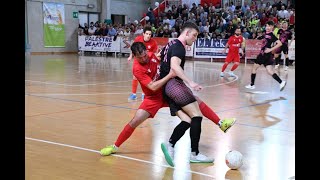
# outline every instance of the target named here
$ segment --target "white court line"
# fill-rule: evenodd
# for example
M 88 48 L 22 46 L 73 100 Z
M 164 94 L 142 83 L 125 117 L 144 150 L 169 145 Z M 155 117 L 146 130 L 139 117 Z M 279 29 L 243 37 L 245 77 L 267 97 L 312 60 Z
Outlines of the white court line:
M 228 82 L 216 84 L 214 85 L 202 86 L 203 88 L 214 87 L 224 85 L 231 83 L 232 83 L 238 80 L 238 76 L 236 75 L 234 76 L 237 77 L 233 80 Z
M 97 153 L 100 155 L 100 153 L 99 151 L 86 148 L 79 147 L 61 143 L 57 143 L 55 142 L 38 139 L 27 137 L 25 137 L 25 139 L 30 140 L 47 143 L 50 144 L 54 144 L 56 145 L 68 147 L 81 150 Z M 180 171 L 184 171 L 184 170 L 177 168 L 166 165 L 159 164 L 149 161 L 133 158 L 125 156 L 113 154 L 110 155 L 114 156 L 127 159 L 136 161 L 145 163 L 152 164 L 158 166 L 160 166 L 166 168 L 170 168 L 175 169 Z M 194 171 L 191 171 L 187 170 L 186 173 L 191 173 L 200 175 L 208 177 L 215 178 L 214 176 L 207 174 Z
M 56 83 L 52 82 L 38 81 L 29 80 L 25 80 L 25 81 L 33 83 L 40 83 L 53 85 L 68 86 L 91 86 L 95 85 L 108 84 L 114 83 L 127 82 L 131 81 L 133 80 L 122 81 L 106 82 L 102 83 L 86 84 L 70 84 Z

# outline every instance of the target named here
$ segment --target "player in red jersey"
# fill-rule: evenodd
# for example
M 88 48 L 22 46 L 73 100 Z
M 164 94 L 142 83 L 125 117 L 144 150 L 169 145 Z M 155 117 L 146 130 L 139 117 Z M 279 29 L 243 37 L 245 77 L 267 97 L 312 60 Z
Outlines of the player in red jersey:
M 133 66 L 133 73 L 134 75 L 140 83 L 143 91 L 145 92 L 145 98 L 139 107 L 135 115 L 128 124 L 127 124 L 119 135 L 115 143 L 112 145 L 105 147 L 100 150 L 101 155 L 106 156 L 117 152 L 118 148 L 131 136 L 135 129 L 137 127 L 147 119 L 149 118 L 153 118 L 159 109 L 163 107 L 168 107 L 168 103 L 166 101 L 163 96 L 163 91 L 162 86 L 175 75 L 173 72 L 170 72 L 160 80 L 160 63 L 158 58 L 151 52 L 147 53 L 146 48 L 143 43 L 139 42 L 134 42 L 131 47 L 132 52 L 135 58 Z M 210 120 L 216 124 L 219 125 L 221 130 L 223 126 L 222 120 L 213 112 L 213 110 L 197 97 L 196 98 L 198 103 L 202 114 Z M 183 112 L 178 112 L 178 117 L 184 122 L 191 121 L 189 117 Z M 170 109 L 171 113 L 175 113 L 181 110 L 181 108 L 171 106 Z M 178 125 L 174 130 L 181 128 L 181 125 Z
M 242 50 L 242 54 L 243 56 L 244 44 L 244 39 L 241 34 L 241 30 L 240 27 L 237 27 L 233 36 L 230 37 L 224 49 L 224 53 L 227 53 L 227 49 L 229 46 L 229 50 L 223 66 L 222 65 L 222 69 L 220 75 L 222 77 L 224 76 L 224 72 L 227 67 L 229 63 L 233 62 L 234 64 L 229 72 L 229 75 L 233 77 L 235 76 L 233 72 L 239 65 L 240 61 L 239 49 L 241 46 Z
M 134 41 L 135 42 L 141 42 L 145 45 L 148 52 L 157 53 L 158 49 L 158 45 L 157 45 L 156 41 L 151 38 L 152 34 L 152 30 L 150 26 L 145 26 L 143 30 L 143 34 L 136 37 Z M 137 77 L 133 76 L 132 85 L 132 92 L 129 97 L 128 100 L 136 100 L 137 98 L 136 94 L 138 83 Z M 132 60 L 132 53 L 131 53 L 127 60 L 130 61 Z M 144 93 L 142 93 L 142 101 L 144 98 Z

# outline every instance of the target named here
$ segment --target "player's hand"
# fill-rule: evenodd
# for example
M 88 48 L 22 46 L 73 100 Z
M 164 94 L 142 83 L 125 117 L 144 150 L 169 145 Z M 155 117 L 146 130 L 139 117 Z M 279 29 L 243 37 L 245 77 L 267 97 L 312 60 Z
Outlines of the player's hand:
M 196 91 L 201 91 L 199 90 L 203 89 L 203 87 L 196 83 L 192 81 L 189 85 L 192 89 Z
M 160 61 L 161 57 L 161 51 L 159 51 L 156 55 L 156 56 Z
M 227 54 L 227 49 L 224 49 L 222 52 L 226 54 Z
M 270 48 L 267 48 L 263 51 L 266 53 L 268 53 L 272 51 Z

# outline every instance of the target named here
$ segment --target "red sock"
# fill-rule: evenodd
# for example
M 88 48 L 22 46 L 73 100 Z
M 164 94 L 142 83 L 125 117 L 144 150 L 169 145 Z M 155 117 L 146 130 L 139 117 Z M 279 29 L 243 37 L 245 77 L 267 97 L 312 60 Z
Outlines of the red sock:
M 129 138 L 135 129 L 136 128 L 132 128 L 129 124 L 127 124 L 119 135 L 117 141 L 115 143 L 116 146 L 118 147 L 122 146 L 120 145 Z
M 132 93 L 136 94 L 137 90 L 138 82 L 138 80 L 134 79 L 132 81 Z
M 201 112 L 203 115 L 212 121 L 216 124 L 218 125 L 218 123 L 220 120 L 220 119 L 214 111 L 213 113 L 213 110 L 203 102 L 202 101 L 199 105 Z
M 239 64 L 237 63 L 236 63 L 232 66 L 231 71 L 233 71 L 237 68 Z
M 228 65 L 229 64 L 225 63 L 224 64 L 222 68 L 221 72 L 224 72 Z

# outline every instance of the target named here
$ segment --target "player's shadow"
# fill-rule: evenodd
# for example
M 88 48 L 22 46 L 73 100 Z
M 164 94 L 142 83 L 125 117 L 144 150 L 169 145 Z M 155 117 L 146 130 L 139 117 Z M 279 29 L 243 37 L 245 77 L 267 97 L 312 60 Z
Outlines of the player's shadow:
M 272 105 L 271 106 L 271 102 L 282 101 L 280 100 L 285 100 L 287 99 L 281 96 L 278 98 L 271 99 L 260 102 L 254 100 L 254 94 L 250 93 L 252 94 L 249 93 L 249 101 L 252 105 L 250 106 L 254 107 L 259 114 L 253 116 L 257 119 L 259 119 L 258 118 L 263 120 L 263 124 L 266 126 L 271 126 L 281 121 L 281 119 L 273 115 L 269 114 L 268 113 L 269 109 Z M 272 120 L 269 119 L 271 118 Z
M 227 171 L 225 177 L 225 179 L 232 180 L 244 180 L 243 176 L 241 172 L 242 171 L 236 170 L 231 170 L 231 169 Z
M 167 167 L 163 175 L 162 180 L 192 180 L 192 173 L 186 169 L 177 167 L 173 168 L 171 168 Z

